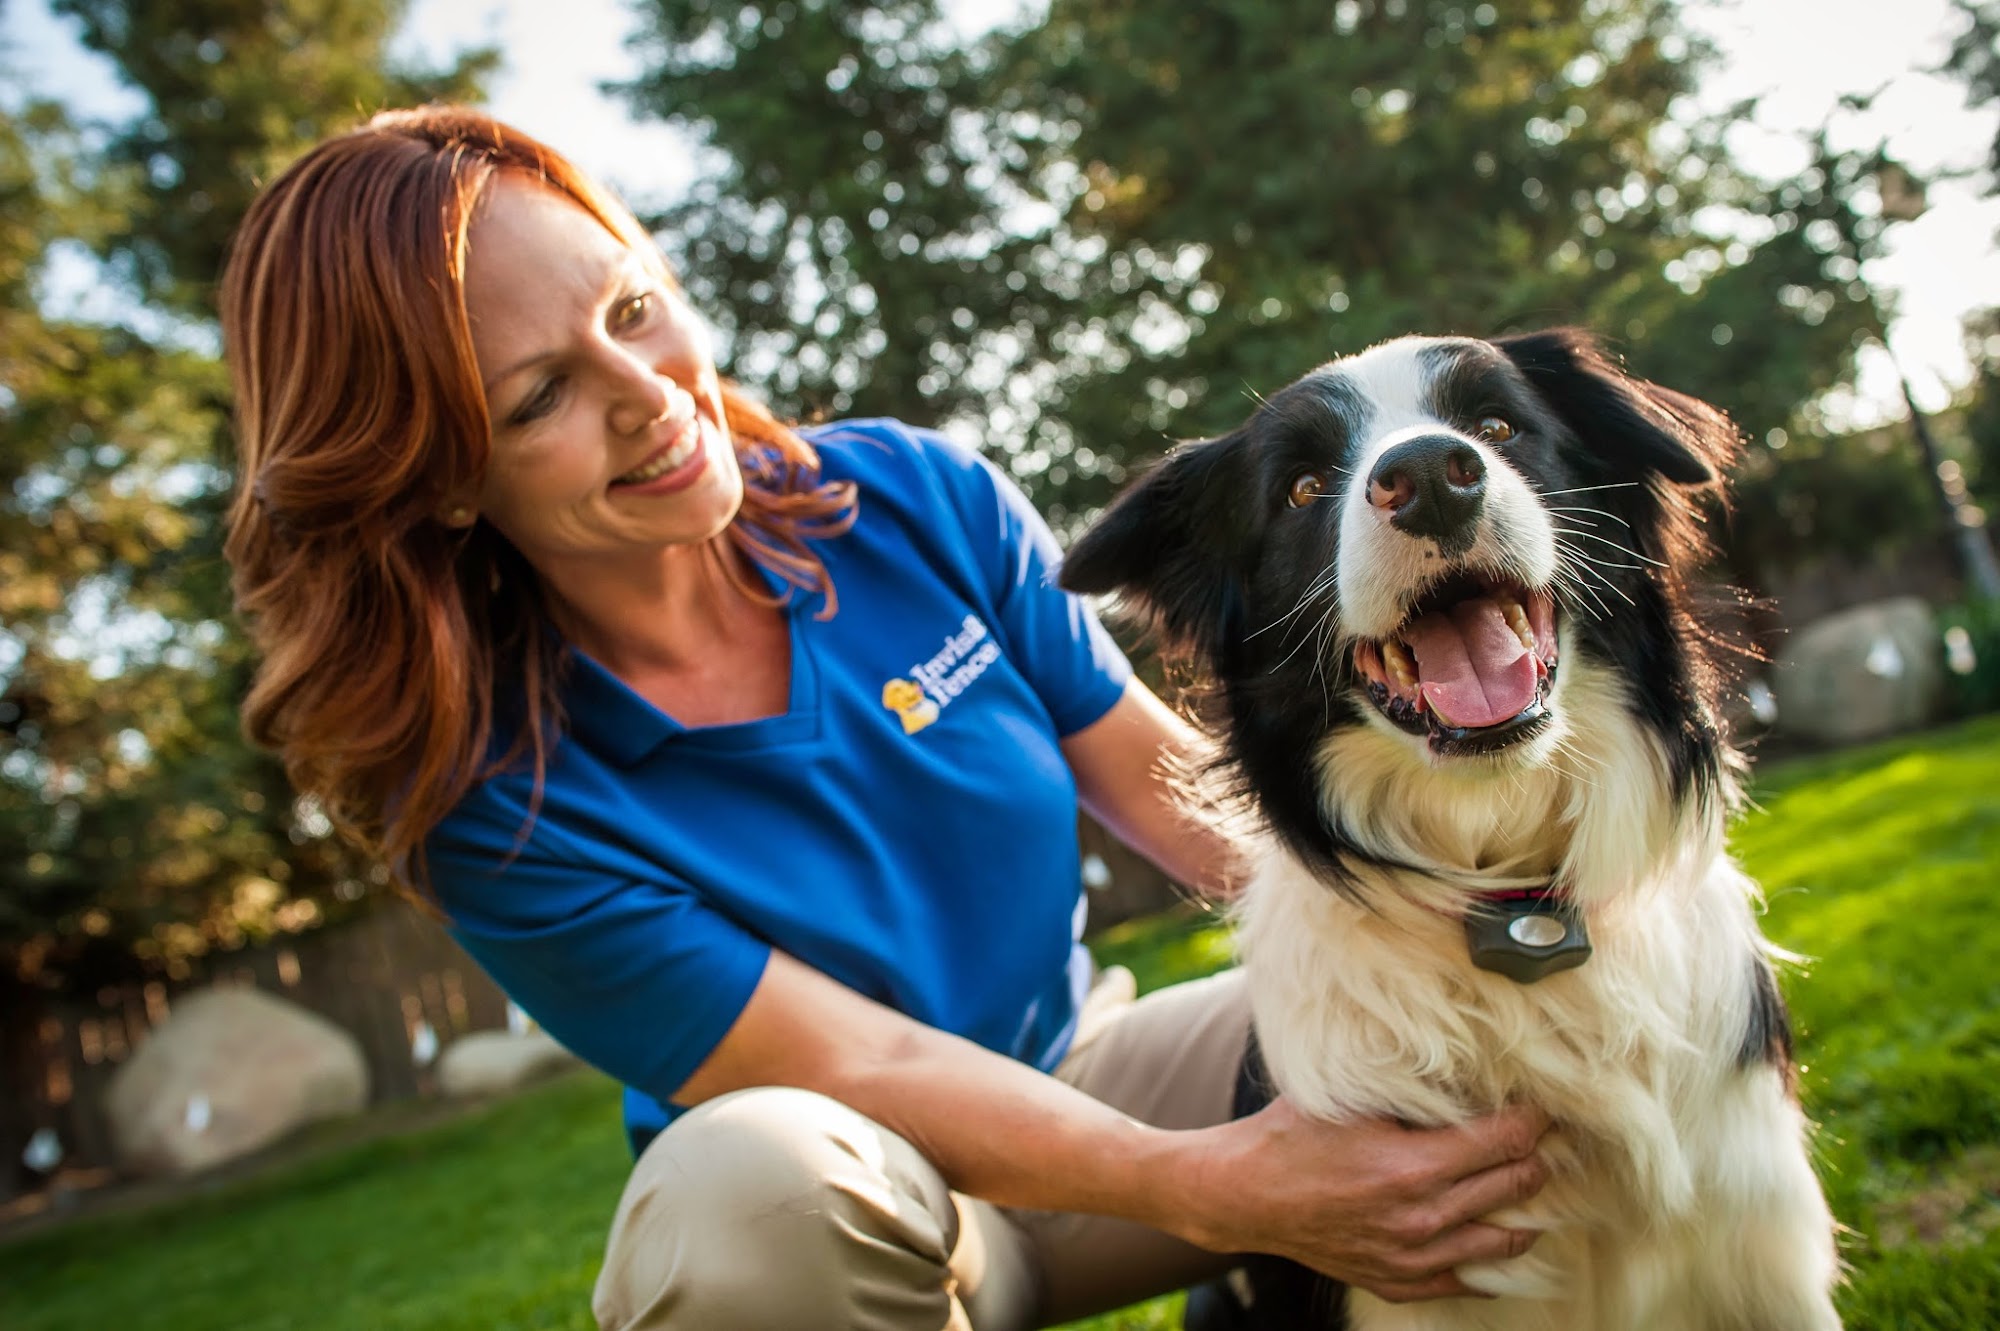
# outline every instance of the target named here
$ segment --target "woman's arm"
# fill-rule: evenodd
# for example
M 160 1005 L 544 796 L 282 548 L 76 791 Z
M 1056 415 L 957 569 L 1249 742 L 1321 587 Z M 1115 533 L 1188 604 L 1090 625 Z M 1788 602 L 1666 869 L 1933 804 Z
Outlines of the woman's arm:
M 1105 716 L 1064 739 L 1060 745 L 1077 781 L 1081 803 L 1105 827 L 1179 883 L 1194 888 L 1210 899 L 1226 899 L 1239 888 L 1245 869 L 1243 852 L 1222 829 L 1187 812 L 1171 786 L 1173 764 L 1195 752 L 1199 741 L 1193 729 L 1135 677 Z
M 1523 1253 L 1534 1235 L 1475 1222 L 1475 1218 L 1534 1194 L 1546 1177 L 1533 1149 L 1547 1121 L 1531 1110 L 1513 1110 L 1454 1130 L 1416 1131 L 1377 1121 L 1332 1124 L 1309 1121 L 1281 1101 L 1253 1117 L 1205 1130 L 1171 1131 L 1140 1124 L 1048 1075 L 884 1008 L 781 953 L 774 953 L 748 1004 L 727 1035 L 672 1099 L 687 1106 L 745 1086 L 788 1085 L 821 1092 L 880 1122 L 916 1145 L 955 1189 L 1007 1206 L 1101 1214 L 1136 1220 L 1219 1252 L 1258 1251 L 1282 1254 L 1391 1300 L 1467 1293 L 1450 1268 Z

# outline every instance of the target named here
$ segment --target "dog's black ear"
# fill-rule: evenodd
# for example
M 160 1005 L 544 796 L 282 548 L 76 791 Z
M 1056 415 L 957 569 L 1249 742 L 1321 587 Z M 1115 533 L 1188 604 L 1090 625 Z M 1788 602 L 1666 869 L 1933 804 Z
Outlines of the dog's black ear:
M 1255 535 L 1258 508 L 1249 492 L 1250 459 L 1245 429 L 1223 437 L 1180 445 L 1124 492 L 1070 548 L 1060 566 L 1059 584 L 1076 593 L 1118 595 L 1125 607 L 1143 616 L 1168 650 L 1211 653 L 1233 630 L 1242 605 L 1240 569 L 1242 556 Z
M 1620 452 L 1675 484 L 1696 487 L 1714 485 L 1737 457 L 1741 439 L 1735 426 L 1722 411 L 1693 397 L 1629 375 L 1606 354 L 1590 333 L 1574 328 L 1557 329 L 1496 339 L 1493 344 L 1509 357 L 1530 384 L 1586 446 L 1609 455 Z

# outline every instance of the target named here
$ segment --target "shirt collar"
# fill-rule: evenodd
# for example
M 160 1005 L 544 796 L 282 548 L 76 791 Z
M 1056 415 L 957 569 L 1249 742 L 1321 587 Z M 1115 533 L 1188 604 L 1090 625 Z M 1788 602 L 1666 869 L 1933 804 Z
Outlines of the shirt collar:
M 568 650 L 563 694 L 567 725 L 573 738 L 618 766 L 630 767 L 649 755 L 663 742 L 686 732 L 683 726 L 642 697 L 586 653 L 572 646 Z

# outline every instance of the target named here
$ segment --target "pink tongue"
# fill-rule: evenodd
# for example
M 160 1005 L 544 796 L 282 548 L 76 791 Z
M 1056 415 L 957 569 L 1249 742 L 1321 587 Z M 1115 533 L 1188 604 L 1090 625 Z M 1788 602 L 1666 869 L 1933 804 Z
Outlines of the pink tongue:
M 1536 694 L 1536 673 L 1531 655 L 1505 621 L 1498 603 L 1481 597 L 1424 615 L 1403 630 L 1403 637 L 1416 658 L 1421 692 L 1441 721 L 1459 728 L 1487 727 L 1512 718 L 1529 706 Z

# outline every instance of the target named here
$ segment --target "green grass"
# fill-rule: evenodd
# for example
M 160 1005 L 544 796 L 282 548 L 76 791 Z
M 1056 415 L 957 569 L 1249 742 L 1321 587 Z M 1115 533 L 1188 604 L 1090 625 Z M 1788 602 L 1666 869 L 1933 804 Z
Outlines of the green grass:
M 1804 1100 L 1818 1122 L 1822 1174 L 1838 1215 L 1854 1232 L 1846 1252 L 1855 1272 L 1841 1303 L 1849 1331 L 1948 1331 L 2000 1325 L 2000 929 L 1994 918 L 2000 863 L 2000 718 L 1990 717 L 1959 727 L 1773 770 L 1759 788 L 1762 809 L 1744 818 L 1733 839 L 1738 855 L 1764 886 L 1769 903 L 1766 932 L 1809 959 L 1786 983 L 1798 1030 Z
M 1735 849 L 1769 894 L 1768 933 L 1812 961 L 1787 976 L 1825 1179 L 1849 1238 L 1854 1276 L 1841 1301 L 1850 1331 L 1958 1331 L 2000 1325 L 2000 931 L 1989 918 L 2000 854 L 2000 717 L 1768 771 L 1759 781 L 1759 805 L 1734 831 Z M 306 1161 L 150 1211 L 78 1221 L 0 1247 L 0 1327 L 21 1331 L 146 1327 L 160 1331 L 385 1328 L 589 1328 L 588 1295 L 625 1167 L 614 1087 L 582 1074 L 451 1121 L 358 1146 L 330 1147 Z M 1144 989 L 1209 972 L 1228 961 L 1228 942 L 1213 918 L 1179 912 L 1119 927 L 1097 940 L 1100 959 L 1130 965 Z M 1180 1304 L 1174 1297 L 1075 1325 L 1074 1331 L 1174 1331 Z
M 192 1331 L 196 1328 L 471 1331 L 595 1327 L 587 1308 L 606 1229 L 627 1169 L 616 1087 L 594 1073 L 570 1077 L 440 1126 L 327 1154 L 203 1196 L 138 1213 L 81 1221 L 0 1249 L 0 1326 L 15 1331 L 102 1328 Z

